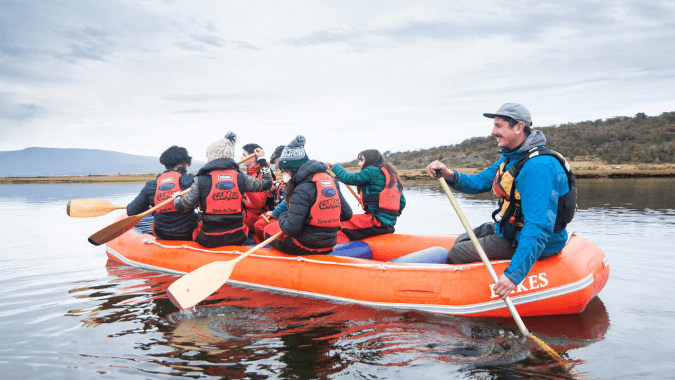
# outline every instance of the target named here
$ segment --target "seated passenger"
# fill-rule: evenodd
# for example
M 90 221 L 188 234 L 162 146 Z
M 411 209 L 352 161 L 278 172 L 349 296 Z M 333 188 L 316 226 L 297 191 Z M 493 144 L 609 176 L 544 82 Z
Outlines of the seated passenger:
M 333 170 L 337 179 L 347 185 L 357 185 L 361 200 L 361 205 L 366 214 L 354 215 L 350 220 L 342 223 L 342 232 L 350 241 L 361 240 L 365 238 L 394 232 L 397 218 L 405 207 L 406 201 L 402 192 L 403 186 L 395 169 L 389 164 L 384 162 L 384 158 L 378 150 L 371 149 L 358 153 L 358 163 L 361 170 L 357 173 L 348 173 L 340 164 L 328 163 L 328 168 Z
M 127 206 L 127 214 L 131 216 L 140 214 L 171 197 L 176 193 L 189 188 L 193 181 L 194 174 L 187 174 L 187 168 L 191 163 L 191 158 L 184 147 L 172 146 L 162 153 L 159 160 L 167 169 L 154 180 L 148 181 L 137 197 Z M 192 240 L 192 234 L 197 226 L 197 217 L 196 213 L 181 214 L 174 208 L 173 204 L 170 203 L 152 213 L 154 220 L 152 224 L 152 231 L 158 238 L 166 240 Z
M 243 222 L 243 195 L 248 192 L 260 192 L 269 189 L 272 185 L 272 179 L 270 171 L 264 158 L 264 151 L 260 149 L 255 150 L 257 162 L 260 167 L 261 179 L 255 178 L 240 172 L 238 163 L 233 160 L 236 137 L 235 133 L 229 132 L 225 138 L 210 145 L 206 152 L 208 163 L 199 170 L 189 191 L 183 196 L 176 197 L 174 204 L 179 212 L 191 212 L 198 205 L 200 219 L 199 224 L 193 235 L 193 240 L 203 246 L 211 248 L 227 245 L 242 245 L 247 237 L 248 229 Z
M 249 192 L 244 197 L 244 217 L 243 222 L 247 227 L 250 235 L 255 236 L 255 224 L 259 218 L 259 216 L 268 210 L 267 205 L 268 194 L 267 190 L 262 192 Z M 251 158 L 241 163 L 246 167 L 246 174 L 255 178 L 262 178 L 262 168 L 258 163 L 256 158 Z M 242 158 L 245 158 L 259 149 L 262 150 L 261 146 L 254 143 L 243 145 L 242 150 Z M 274 175 L 270 170 L 273 182 L 275 180 Z
M 278 221 L 273 221 L 265 230 L 266 238 L 274 235 L 280 231 L 284 232 L 279 238 L 271 243 L 273 247 L 283 252 L 296 255 L 319 254 L 329 254 L 337 242 L 337 233 L 340 229 L 340 222 L 351 218 L 352 210 L 340 192 L 338 186 L 330 175 L 326 171 L 326 165 L 320 162 L 308 159 L 304 148 L 305 138 L 298 135 L 282 152 L 279 162 L 279 167 L 283 173 L 286 190 L 286 200 L 289 210 L 280 214 Z
M 259 217 L 254 226 L 255 228 L 255 234 L 254 238 L 256 243 L 257 244 L 264 240 L 264 230 L 267 226 L 271 218 L 277 219 L 282 212 L 287 210 L 287 205 L 284 201 L 285 197 L 284 180 L 278 180 L 273 171 L 272 173 L 273 178 L 275 181 L 273 187 L 267 191 L 267 208 L 273 211 L 267 211 Z M 270 158 L 270 163 L 278 170 L 278 161 L 285 146 L 279 145 Z

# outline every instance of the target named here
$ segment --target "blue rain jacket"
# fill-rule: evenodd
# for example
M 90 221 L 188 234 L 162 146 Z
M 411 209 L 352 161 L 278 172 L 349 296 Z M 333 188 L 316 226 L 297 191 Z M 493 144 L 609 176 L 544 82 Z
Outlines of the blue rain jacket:
M 509 266 L 504 273 L 514 284 L 519 284 L 524 280 L 532 266 L 541 257 L 549 256 L 558 252 L 565 246 L 568 235 L 566 229 L 558 233 L 553 233 L 557 213 L 558 199 L 569 191 L 568 179 L 561 165 L 554 157 L 541 155 L 530 159 L 526 162 L 515 180 L 515 186 L 520 194 L 524 221 L 524 227 L 516 233 L 517 248 Z M 530 149 L 537 146 L 543 146 L 546 142 L 543 132 L 534 130 L 518 150 L 506 153 L 500 150 L 502 157 L 488 168 L 477 174 L 473 175 L 462 174 L 455 171 L 456 179 L 455 183 L 449 185 L 459 191 L 467 193 L 480 193 L 491 191 L 493 180 L 500 164 L 508 158 L 509 162 L 506 166 L 506 171 L 512 165 Z M 506 231 L 501 231 L 499 224 L 495 224 L 495 230 L 500 237 L 504 237 Z

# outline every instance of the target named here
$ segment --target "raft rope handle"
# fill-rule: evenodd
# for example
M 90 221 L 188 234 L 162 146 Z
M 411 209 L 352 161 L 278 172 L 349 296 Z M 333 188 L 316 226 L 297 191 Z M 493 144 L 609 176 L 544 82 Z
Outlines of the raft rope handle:
M 342 266 L 372 268 L 379 270 L 394 269 L 420 269 L 447 270 L 448 267 L 453 267 L 453 271 L 462 271 L 466 268 L 485 266 L 482 262 L 473 263 L 458 265 L 442 265 L 434 264 L 398 266 L 400 265 L 388 265 L 380 263 L 341 263 L 318 260 L 311 259 L 301 256 L 281 257 L 255 254 L 251 254 L 250 257 L 285 260 L 302 261 L 311 263 Z M 169 249 L 184 249 L 209 253 L 223 253 L 240 255 L 244 253 L 236 250 L 232 251 L 211 250 L 184 245 L 179 246 L 165 245 L 158 242 L 154 239 L 143 239 L 143 243 L 152 244 Z M 493 262 L 493 264 L 508 263 L 509 259 Z

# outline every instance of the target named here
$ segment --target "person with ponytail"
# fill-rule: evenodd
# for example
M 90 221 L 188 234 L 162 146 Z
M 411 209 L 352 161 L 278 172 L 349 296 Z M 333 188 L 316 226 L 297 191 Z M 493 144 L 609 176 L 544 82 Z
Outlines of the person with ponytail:
M 402 192 L 403 186 L 394 167 L 384 161 L 384 157 L 378 150 L 370 149 L 358 153 L 358 163 L 361 170 L 356 173 L 348 173 L 340 164 L 328 163 L 327 167 L 333 170 L 337 179 L 346 185 L 356 185 L 361 198 L 361 205 L 366 214 L 354 215 L 350 220 L 342 223 L 342 232 L 350 241 L 359 240 L 372 236 L 393 233 L 397 218 L 405 207 L 406 201 Z
M 321 254 L 330 254 L 337 243 L 337 234 L 340 229 L 341 222 L 350 219 L 352 215 L 352 211 L 339 189 L 338 185 L 326 171 L 327 167 L 324 163 L 308 159 L 304 148 L 305 140 L 304 136 L 298 136 L 284 148 L 278 163 L 279 167 L 283 174 L 288 210 L 280 214 L 277 220 L 271 222 L 264 230 L 266 239 L 280 231 L 284 233 L 280 237 L 271 243 L 274 248 L 285 253 L 296 255 Z

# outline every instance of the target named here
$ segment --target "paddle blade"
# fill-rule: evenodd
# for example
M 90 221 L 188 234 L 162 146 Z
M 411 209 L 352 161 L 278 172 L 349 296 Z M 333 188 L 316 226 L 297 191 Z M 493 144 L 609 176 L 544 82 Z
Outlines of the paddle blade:
M 189 309 L 203 300 L 218 290 L 229 278 L 237 262 L 234 260 L 229 261 L 219 261 L 208 264 L 196 269 L 177 280 L 169 286 L 167 291 L 169 298 L 173 304 L 182 310 Z
M 103 200 L 91 199 L 75 199 L 68 202 L 67 207 L 67 214 L 72 217 L 93 217 L 105 215 L 114 210 L 119 209 L 126 208 L 126 206 L 116 206 L 109 202 Z
M 137 225 L 139 221 L 143 218 L 143 215 L 134 215 L 120 220 L 100 230 L 89 237 L 88 241 L 92 244 L 97 246 L 105 243 L 118 237 L 132 228 Z

